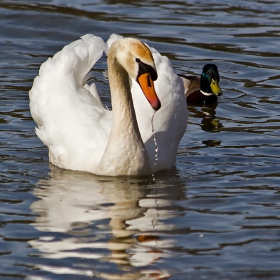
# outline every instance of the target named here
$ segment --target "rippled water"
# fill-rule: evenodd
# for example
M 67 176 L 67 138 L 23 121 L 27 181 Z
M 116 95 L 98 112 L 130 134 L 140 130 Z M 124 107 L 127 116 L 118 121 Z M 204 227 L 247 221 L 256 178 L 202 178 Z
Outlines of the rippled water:
M 280 239 L 280 171 L 279 136 L 280 132 L 279 63 L 280 7 L 278 1 L 201 1 L 132 1 L 120 0 L 74 1 L 52 0 L 40 1 L 26 0 L 10 1 L 2 0 L 0 4 L 0 96 L 0 154 L 1 160 L 0 189 L 0 279 L 177 279 L 279 279 Z M 34 134 L 34 123 L 29 113 L 28 92 L 41 63 L 70 42 L 87 33 L 92 33 L 106 39 L 113 32 L 140 38 L 170 58 L 178 73 L 200 73 L 203 65 L 209 61 L 218 64 L 224 94 L 215 106 L 189 107 L 190 115 L 188 128 L 179 148 L 176 167 L 168 171 L 157 174 L 155 184 L 151 178 L 104 178 L 91 175 L 60 170 L 49 166 L 47 150 Z M 109 105 L 108 86 L 102 75 L 107 62 L 103 60 L 96 65 L 96 82 L 104 102 Z

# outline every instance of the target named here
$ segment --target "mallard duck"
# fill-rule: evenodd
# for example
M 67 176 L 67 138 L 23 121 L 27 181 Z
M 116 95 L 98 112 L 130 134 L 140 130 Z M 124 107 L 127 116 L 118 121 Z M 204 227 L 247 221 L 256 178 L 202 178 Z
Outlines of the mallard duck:
M 201 77 L 184 75 L 178 74 L 182 79 L 184 84 L 187 101 L 188 104 L 194 103 L 195 104 L 207 104 L 214 103 L 218 101 L 218 96 L 222 96 L 222 91 L 219 85 L 219 74 L 217 66 L 214 64 L 206 64 L 203 68 L 202 72 Z
M 52 164 L 64 169 L 89 172 L 99 175 L 113 176 L 130 175 L 148 175 L 160 170 L 169 168 L 174 164 L 179 143 L 187 124 L 187 113 L 183 84 L 172 68 L 168 68 L 170 76 L 171 84 L 180 84 L 168 92 L 161 76 L 161 67 L 165 64 L 160 61 L 155 62 L 151 51 L 145 44 L 138 40 L 130 38 L 119 39 L 112 43 L 108 52 L 108 73 L 113 111 L 109 111 L 102 103 L 98 94 L 95 84 L 87 85 L 85 78 L 92 67 L 101 57 L 105 48 L 105 43 L 101 38 L 91 35 L 85 35 L 78 40 L 66 46 L 60 51 L 41 65 L 38 77 L 35 78 L 32 88 L 29 93 L 31 114 L 37 124 L 36 133 L 49 150 L 49 159 Z M 173 122 L 174 116 L 173 111 L 177 108 L 181 113 L 176 121 L 181 122 L 178 132 L 173 127 L 171 132 L 167 125 Z M 154 133 L 151 128 L 151 118 L 146 109 L 146 102 L 153 115 L 155 114 L 154 123 Z M 159 151 L 158 161 L 155 166 L 155 146 L 153 134 L 155 135 Z M 136 88 L 132 96 L 131 89 L 131 80 Z M 157 117 L 157 113 L 162 111 L 163 120 Z M 133 96 L 138 94 L 143 95 L 143 100 Z M 181 104 L 179 108 L 172 104 Z M 137 124 L 141 118 L 142 125 Z M 173 143 L 168 143 L 169 137 Z M 163 88 L 162 92 L 157 90 Z M 144 123 L 148 123 L 146 128 Z

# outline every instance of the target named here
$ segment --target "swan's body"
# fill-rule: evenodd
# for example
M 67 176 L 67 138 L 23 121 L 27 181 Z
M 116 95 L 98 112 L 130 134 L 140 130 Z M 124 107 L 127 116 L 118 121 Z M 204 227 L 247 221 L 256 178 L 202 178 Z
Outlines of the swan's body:
M 102 104 L 94 84 L 90 86 L 83 84 L 84 77 L 101 56 L 104 50 L 104 43 L 101 38 L 90 35 L 85 35 L 80 39 L 66 46 L 52 58 L 43 63 L 39 72 L 39 76 L 35 78 L 33 86 L 29 93 L 31 114 L 38 126 L 36 130 L 37 135 L 49 149 L 49 158 L 51 163 L 61 168 L 89 172 L 100 175 L 116 176 L 121 175 L 145 175 L 150 174 L 160 169 L 170 168 L 170 162 L 160 164 L 160 168 L 154 168 L 154 155 L 151 159 L 149 150 L 152 131 L 148 140 L 143 135 L 149 133 L 141 131 L 141 124 L 137 125 L 136 114 L 144 114 L 140 107 L 148 105 L 152 112 L 159 109 L 161 103 L 153 92 L 153 85 L 149 88 L 141 85 L 144 81 L 152 84 L 156 77 L 155 65 L 149 49 L 140 41 L 133 39 L 123 39 L 113 43 L 108 56 L 108 69 L 113 111 L 107 110 Z M 143 104 L 136 105 L 134 110 L 129 81 L 129 75 L 137 85 L 140 94 L 144 96 Z M 161 136 L 155 121 L 155 129 L 158 133 L 157 142 Z M 178 145 L 173 156 L 175 158 Z M 159 155 L 165 152 L 163 148 Z M 140 83 L 143 91 L 139 88 Z M 162 109 L 155 114 L 157 115 Z

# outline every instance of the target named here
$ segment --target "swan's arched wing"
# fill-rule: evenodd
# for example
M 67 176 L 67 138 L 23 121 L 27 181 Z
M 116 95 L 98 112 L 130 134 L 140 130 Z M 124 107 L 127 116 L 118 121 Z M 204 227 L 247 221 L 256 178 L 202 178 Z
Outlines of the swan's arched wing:
M 124 38 L 124 37 L 118 34 L 112 33 L 114 34 L 111 34 L 105 45 L 104 50 L 105 53 L 108 57 L 108 51 L 112 43 L 117 40 Z
M 188 117 L 188 113 L 183 83 L 179 76 L 175 72 L 169 59 L 165 56 L 163 56 L 153 48 L 150 47 L 155 63 L 158 75 L 158 79 L 154 83 L 156 92 L 161 102 L 161 109 L 156 112 L 154 118 L 154 128 L 158 149 L 158 160 L 156 165 L 153 165 L 155 171 L 165 169 L 172 167 L 175 163 L 177 151 L 180 141 L 186 130 Z M 155 146 L 152 131 L 151 121 L 154 111 L 146 101 L 142 94 L 140 94 L 141 89 L 135 81 L 132 81 L 132 94 L 138 123 L 142 138 L 144 142 L 152 163 L 154 162 L 155 154 Z
M 96 62 L 102 56 L 104 49 L 104 43 L 101 38 L 91 35 L 85 35 L 78 40 L 66 46 L 59 52 L 42 64 L 40 68 L 39 75 L 35 78 L 33 86 L 29 93 L 31 114 L 38 126 L 36 130 L 37 135 L 50 150 L 50 161 L 54 164 L 63 167 L 65 161 L 69 169 L 80 170 L 74 166 L 90 165 L 91 161 L 98 162 L 103 153 L 106 146 L 111 128 L 111 113 L 102 104 L 94 86 L 84 86 L 83 81 L 85 76 Z

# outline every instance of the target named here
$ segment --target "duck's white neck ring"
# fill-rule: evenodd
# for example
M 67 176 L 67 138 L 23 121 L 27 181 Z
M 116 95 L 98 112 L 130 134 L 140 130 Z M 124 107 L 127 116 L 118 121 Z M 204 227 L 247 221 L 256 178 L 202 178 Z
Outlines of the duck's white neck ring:
M 200 91 L 201 93 L 206 96 L 210 96 L 214 93 L 207 93 L 201 90 Z

